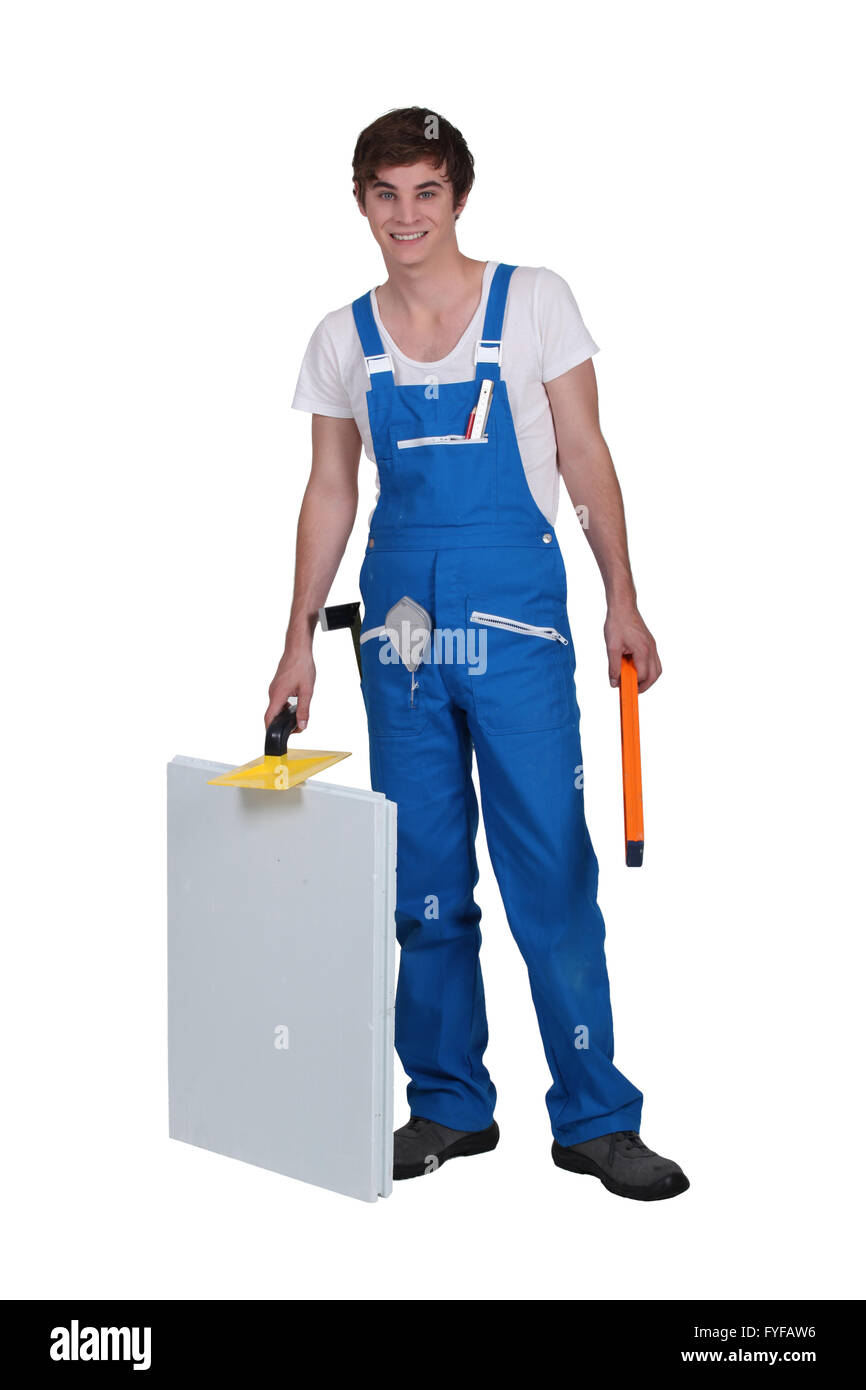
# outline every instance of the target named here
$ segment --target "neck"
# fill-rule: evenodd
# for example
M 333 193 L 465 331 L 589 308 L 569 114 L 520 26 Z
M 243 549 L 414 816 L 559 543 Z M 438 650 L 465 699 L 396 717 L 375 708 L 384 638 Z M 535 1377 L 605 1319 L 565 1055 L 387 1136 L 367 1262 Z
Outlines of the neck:
M 407 314 L 440 312 L 447 309 L 449 304 L 458 303 L 477 282 L 480 266 L 482 274 L 484 263 L 461 254 L 455 242 L 442 247 L 434 258 L 427 259 L 421 266 L 407 266 L 385 262 L 389 277 L 378 293 L 379 299 L 399 312 Z

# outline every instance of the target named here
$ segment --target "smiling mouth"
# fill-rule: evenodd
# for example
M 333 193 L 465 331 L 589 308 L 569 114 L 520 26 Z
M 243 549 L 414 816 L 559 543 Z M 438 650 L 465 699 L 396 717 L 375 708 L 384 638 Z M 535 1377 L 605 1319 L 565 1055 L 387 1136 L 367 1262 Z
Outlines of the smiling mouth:
M 427 235 L 427 230 L 406 234 L 389 233 L 391 239 L 400 242 L 409 242 L 421 239 Z

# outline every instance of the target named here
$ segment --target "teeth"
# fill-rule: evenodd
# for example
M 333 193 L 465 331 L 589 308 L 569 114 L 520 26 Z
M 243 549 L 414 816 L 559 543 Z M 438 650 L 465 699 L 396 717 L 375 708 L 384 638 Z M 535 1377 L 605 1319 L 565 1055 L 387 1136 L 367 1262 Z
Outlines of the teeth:
M 427 234 L 425 230 L 414 234 L 391 234 L 392 238 L 401 241 L 409 241 L 419 239 Z

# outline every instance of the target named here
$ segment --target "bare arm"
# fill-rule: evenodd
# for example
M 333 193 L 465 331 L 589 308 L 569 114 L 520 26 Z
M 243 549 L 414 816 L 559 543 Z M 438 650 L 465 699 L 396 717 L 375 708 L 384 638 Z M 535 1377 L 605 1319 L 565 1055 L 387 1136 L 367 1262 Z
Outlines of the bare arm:
M 319 608 L 324 605 L 353 527 L 358 503 L 358 468 L 362 444 L 355 420 L 312 415 L 312 469 L 301 506 L 298 523 L 293 598 L 284 651 L 269 689 L 269 705 L 264 719 L 267 726 L 291 696 L 298 696 L 297 729 L 306 728 L 315 680 L 312 644 Z
M 622 655 L 632 655 L 637 669 L 639 691 L 643 692 L 657 680 L 662 670 L 654 640 L 637 609 L 635 588 L 629 561 L 623 501 L 613 462 L 599 423 L 597 383 L 591 358 L 546 384 L 555 426 L 559 467 L 573 506 L 586 508 L 585 532 L 603 579 L 608 608 L 604 631 L 611 684 L 618 687 Z

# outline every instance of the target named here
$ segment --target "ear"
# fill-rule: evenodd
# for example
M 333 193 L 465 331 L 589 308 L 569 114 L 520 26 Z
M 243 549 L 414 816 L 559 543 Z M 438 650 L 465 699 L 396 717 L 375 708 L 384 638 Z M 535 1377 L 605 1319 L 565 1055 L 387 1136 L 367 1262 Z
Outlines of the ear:
M 365 208 L 359 197 L 359 186 L 357 180 L 353 180 L 353 193 L 358 209 L 363 217 L 367 217 Z
M 461 201 L 456 204 L 454 210 L 454 220 L 456 221 L 463 211 L 468 200 L 469 195 L 468 193 L 464 195 Z

